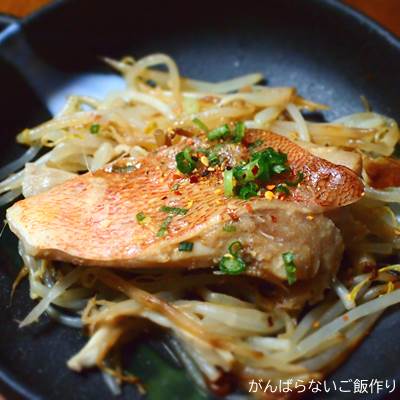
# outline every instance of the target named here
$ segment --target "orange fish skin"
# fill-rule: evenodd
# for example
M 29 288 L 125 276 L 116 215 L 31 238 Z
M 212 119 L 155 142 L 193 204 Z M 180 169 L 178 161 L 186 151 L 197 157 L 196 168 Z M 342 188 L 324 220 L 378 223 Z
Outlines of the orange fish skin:
M 246 140 L 253 142 L 257 140 L 263 140 L 263 144 L 260 148 L 272 147 L 275 150 L 287 154 L 289 164 L 294 174 L 301 171 L 304 175 L 304 181 L 292 192 L 292 196 L 287 200 L 293 200 L 300 203 L 317 206 L 324 210 L 338 208 L 353 203 L 363 196 L 364 192 L 364 186 L 360 178 L 351 170 L 344 166 L 333 164 L 328 161 L 313 155 L 309 152 L 282 136 L 274 134 L 270 132 L 252 129 L 246 131 Z
M 261 148 L 271 147 L 288 154 L 289 164 L 294 173 L 302 170 L 305 179 L 284 201 L 253 198 L 247 201 L 236 198 L 226 198 L 223 193 L 222 172 L 216 171 L 192 184 L 188 177 L 176 172 L 175 154 L 194 140 L 185 138 L 179 145 L 163 148 L 134 163 L 130 172 L 114 172 L 127 161 L 121 161 L 96 172 L 82 175 L 68 181 L 46 192 L 18 202 L 8 209 L 7 216 L 11 229 L 23 242 L 27 252 L 38 257 L 66 261 L 78 264 L 115 267 L 140 268 L 163 267 L 212 267 L 227 250 L 229 235 L 213 250 L 211 245 L 208 255 L 199 250 L 192 252 L 176 252 L 181 241 L 198 241 L 217 226 L 221 228 L 226 223 L 253 213 L 264 213 L 264 209 L 292 207 L 296 215 L 321 212 L 346 205 L 358 200 L 363 192 L 362 183 L 354 173 L 345 167 L 335 165 L 316 157 L 284 137 L 260 130 L 247 130 L 246 141 L 264 140 Z M 163 205 L 188 209 L 186 215 L 174 215 L 163 237 L 157 235 L 168 214 L 160 210 Z M 304 273 L 299 274 L 306 279 L 317 273 L 318 256 L 311 261 L 304 259 Z M 305 227 L 310 227 L 306 234 L 317 233 L 316 221 L 310 221 L 304 218 Z M 340 247 L 334 227 L 330 225 L 327 229 Z M 274 267 L 274 274 L 281 279 L 283 275 L 281 262 L 278 269 Z M 145 213 L 145 223 L 138 222 L 135 216 L 139 213 Z M 289 249 L 277 246 L 277 256 Z M 339 261 L 335 260 L 331 269 L 336 269 Z M 319 239 L 310 237 L 309 241 Z

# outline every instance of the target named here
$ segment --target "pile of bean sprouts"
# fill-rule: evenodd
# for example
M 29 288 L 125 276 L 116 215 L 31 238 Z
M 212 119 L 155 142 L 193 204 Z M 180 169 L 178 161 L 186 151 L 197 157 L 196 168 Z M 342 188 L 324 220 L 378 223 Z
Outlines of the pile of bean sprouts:
M 340 226 L 346 247 L 346 259 L 322 302 L 303 310 L 288 310 L 276 306 L 254 278 L 215 275 L 211 271 L 123 272 L 101 268 L 78 267 L 33 258 L 19 245 L 24 267 L 20 274 L 29 276 L 31 298 L 41 300 L 21 323 L 21 328 L 36 321 L 43 313 L 72 328 L 84 329 L 90 338 L 83 349 L 68 361 L 68 366 L 76 371 L 97 366 L 103 370 L 111 390 L 117 395 L 122 381 L 138 382 L 137 378 L 123 373 L 123 367 L 112 362 L 128 338 L 137 337 L 146 326 L 157 327 L 165 334 L 165 341 L 197 384 L 205 391 L 225 373 L 233 373 L 237 379 L 237 390 L 247 392 L 250 379 L 268 379 L 272 381 L 320 378 L 331 371 L 371 328 L 384 310 L 400 301 L 400 266 L 394 263 L 400 245 L 395 203 L 400 203 L 400 187 L 374 188 L 364 167 L 365 161 L 391 156 L 399 139 L 399 129 L 394 119 L 369 111 L 351 115 L 326 123 L 308 122 L 303 115 L 304 111 L 325 110 L 326 106 L 304 99 L 291 87 L 266 87 L 259 84 L 264 78 L 261 73 L 253 73 L 223 82 L 211 83 L 182 77 L 174 60 L 165 54 L 153 54 L 138 60 L 128 57 L 121 60 L 104 60 L 125 78 L 126 88 L 101 99 L 71 95 L 62 111 L 51 120 L 31 129 L 26 129 L 17 136 L 17 141 L 29 147 L 21 157 L 0 170 L 0 204 L 5 205 L 22 195 L 28 197 L 45 191 L 83 172 L 96 170 L 117 159 L 128 156 L 138 159 L 161 146 L 180 141 L 180 136 L 170 136 L 174 129 L 183 129 L 194 136 L 200 132 L 192 120 L 199 119 L 211 129 L 230 122 L 244 121 L 246 127 L 265 129 L 287 137 L 305 147 L 321 146 L 337 154 L 344 150 L 361 159 L 360 172 L 366 186 L 365 197 L 346 209 L 347 223 Z M 49 150 L 37 159 L 39 150 Z

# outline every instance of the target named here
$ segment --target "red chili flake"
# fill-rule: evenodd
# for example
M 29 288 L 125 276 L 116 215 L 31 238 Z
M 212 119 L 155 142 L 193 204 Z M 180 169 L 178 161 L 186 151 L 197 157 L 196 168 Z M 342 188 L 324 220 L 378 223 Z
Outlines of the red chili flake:
M 272 327 L 274 325 L 273 320 L 274 319 L 270 316 L 269 315 L 267 320 L 269 327 Z
M 174 191 L 174 194 L 177 195 L 181 195 L 183 194 L 179 191 Z
M 227 213 L 232 220 L 236 222 L 237 221 L 239 221 L 239 217 L 238 216 L 233 210 L 229 209 L 227 209 Z
M 274 223 L 278 222 L 277 221 L 277 217 L 275 215 L 271 215 L 271 221 Z
M 344 321 L 348 321 L 349 319 L 349 318 L 348 314 L 344 314 L 342 318 Z
M 257 165 L 255 165 L 252 169 L 253 176 L 254 175 L 256 175 L 259 169 Z
M 241 142 L 244 147 L 248 147 L 249 146 L 251 142 L 248 141 L 248 138 L 246 134 L 245 135 Z
M 246 202 L 245 207 L 249 213 L 254 213 L 254 210 L 252 206 L 250 205 L 252 204 L 247 203 Z
M 198 176 L 194 175 L 191 175 L 189 179 L 190 183 L 198 183 L 199 181 L 199 180 Z

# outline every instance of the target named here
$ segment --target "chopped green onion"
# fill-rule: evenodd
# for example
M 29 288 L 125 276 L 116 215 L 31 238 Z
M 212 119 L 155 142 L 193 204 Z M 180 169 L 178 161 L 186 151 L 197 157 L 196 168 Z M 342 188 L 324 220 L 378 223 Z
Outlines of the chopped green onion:
M 100 129 L 100 125 L 98 124 L 92 124 L 90 127 L 90 133 L 95 134 L 99 133 Z
M 209 132 L 209 128 L 205 125 L 205 123 L 198 118 L 194 118 L 192 121 L 199 129 L 207 133 Z
M 213 151 L 217 152 L 224 148 L 224 144 L 222 143 L 218 143 L 212 146 Z
M 282 257 L 284 264 L 286 272 L 288 284 L 291 285 L 295 283 L 297 279 L 296 272 L 298 271 L 294 262 L 294 256 L 293 252 L 286 252 L 282 254 Z
M 166 206 L 162 206 L 159 210 L 169 214 L 164 220 L 156 236 L 161 237 L 165 235 L 168 229 L 168 227 L 172 221 L 174 215 L 185 215 L 188 211 L 188 209 L 183 208 Z
M 176 207 L 167 206 L 163 206 L 160 208 L 160 212 L 161 211 L 172 214 L 179 215 L 186 215 L 186 214 L 188 211 L 188 209 Z
M 223 226 L 223 231 L 226 232 L 236 232 L 236 226 L 232 225 L 234 224 L 228 223 Z
M 207 136 L 209 140 L 215 140 L 220 139 L 228 135 L 230 132 L 229 126 L 226 124 L 225 124 L 210 131 Z
M 271 147 L 261 152 L 253 153 L 251 159 L 247 164 L 234 167 L 234 176 L 241 184 L 253 181 L 256 179 L 263 181 L 268 181 L 273 174 L 279 174 L 288 171 L 286 154 L 276 152 Z
M 162 237 L 167 233 L 168 229 L 169 226 L 173 219 L 173 215 L 168 215 L 163 221 L 161 225 L 159 230 L 156 235 L 158 237 Z
M 280 164 L 276 165 L 275 164 L 272 168 L 272 171 L 277 174 L 279 174 L 285 172 L 287 169 L 284 165 Z
M 203 154 L 208 158 L 210 167 L 211 166 L 214 166 L 220 164 L 220 162 L 216 147 L 218 146 L 214 146 L 214 149 L 210 149 L 200 148 L 196 149 L 197 152 Z
M 207 156 L 209 154 L 209 150 L 207 148 L 199 147 L 201 148 L 197 148 L 194 150 L 198 153 L 201 153 Z
M 233 196 L 234 192 L 233 191 L 234 187 L 234 183 L 233 170 L 225 170 L 224 173 L 224 192 L 225 196 L 229 197 Z
M 236 257 L 238 256 L 240 251 L 241 251 L 243 247 L 240 241 L 235 241 L 231 243 L 228 248 L 229 253 L 233 256 Z
M 246 183 L 252 181 L 253 181 L 257 178 L 260 171 L 260 169 L 256 161 L 255 161 L 242 165 L 236 166 L 233 170 L 234 177 L 237 179 L 240 184 Z
M 257 196 L 258 190 L 259 190 L 259 186 L 254 182 L 249 182 L 240 188 L 238 196 L 239 196 L 239 198 L 246 200 L 252 197 Z
M 264 181 L 268 180 L 273 173 L 278 174 L 285 172 L 289 170 L 287 163 L 287 155 L 283 153 L 276 151 L 270 147 L 265 150 L 258 152 L 253 153 L 251 159 L 253 161 L 257 161 L 257 164 L 260 170 L 257 175 L 257 178 Z
M 193 243 L 191 242 L 182 242 L 179 244 L 178 251 L 183 252 L 191 252 L 193 248 Z
M 146 217 L 144 213 L 142 212 L 140 212 L 136 214 L 136 220 L 140 223 L 144 221 Z
M 192 151 L 193 150 L 189 147 L 186 147 L 183 151 L 183 155 L 186 161 L 187 160 L 189 162 L 195 162 L 195 161 L 192 157 L 191 155 Z
M 282 194 L 289 195 L 290 193 L 290 192 L 287 186 L 285 185 L 287 184 L 278 184 L 275 189 L 275 192 L 280 193 L 284 193 Z
M 219 269 L 223 272 L 227 274 L 234 275 L 239 274 L 245 270 L 246 266 L 245 262 L 239 257 L 234 257 L 230 255 L 224 255 L 220 261 L 219 265 Z
M 261 185 L 269 181 L 275 175 L 281 174 L 290 170 L 287 161 L 287 155 L 283 153 L 278 152 L 271 148 L 268 148 L 260 152 L 255 152 L 251 155 L 251 159 L 247 162 L 236 166 L 230 171 L 224 171 L 224 184 L 225 194 L 231 196 L 235 194 L 239 197 L 246 200 L 254 196 L 257 196 Z M 289 191 L 286 184 L 281 184 L 277 186 L 277 190 L 289 194 Z
M 209 161 L 210 166 L 214 166 L 220 164 L 220 162 L 218 154 L 214 151 L 209 151 L 207 156 Z
M 185 174 L 188 174 L 192 172 L 196 167 L 196 162 L 191 156 L 191 150 L 188 146 L 184 151 L 177 153 L 175 159 L 176 159 L 177 167 L 179 171 Z
M 235 126 L 235 128 L 233 136 L 233 142 L 236 143 L 240 143 L 244 137 L 245 135 L 245 125 L 243 121 L 238 121 Z

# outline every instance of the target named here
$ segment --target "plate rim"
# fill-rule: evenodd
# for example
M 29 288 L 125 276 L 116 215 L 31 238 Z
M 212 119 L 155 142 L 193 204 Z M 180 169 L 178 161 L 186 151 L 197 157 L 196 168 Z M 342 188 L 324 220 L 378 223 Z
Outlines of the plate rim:
M 362 26 L 369 28 L 373 35 L 377 35 L 400 55 L 400 37 L 386 28 L 382 24 L 351 5 L 339 0 L 301 0 L 304 1 L 310 1 L 322 8 L 328 8 L 341 14 L 348 16 L 354 22 Z M 23 30 L 30 25 L 35 23 L 43 17 L 53 13 L 57 13 L 60 8 L 64 6 L 73 6 L 78 3 L 78 0 L 52 0 L 54 1 L 44 6 L 25 17 L 11 22 L 9 26 L 4 29 L 0 32 L 0 52 L 3 45 L 6 42 L 13 36 L 23 33 Z M 25 383 L 0 361 L 0 394 L 6 395 L 8 399 L 20 399 L 21 397 L 27 399 L 38 400 L 42 398 L 35 390 Z M 83 2 L 88 0 L 79 0 Z

